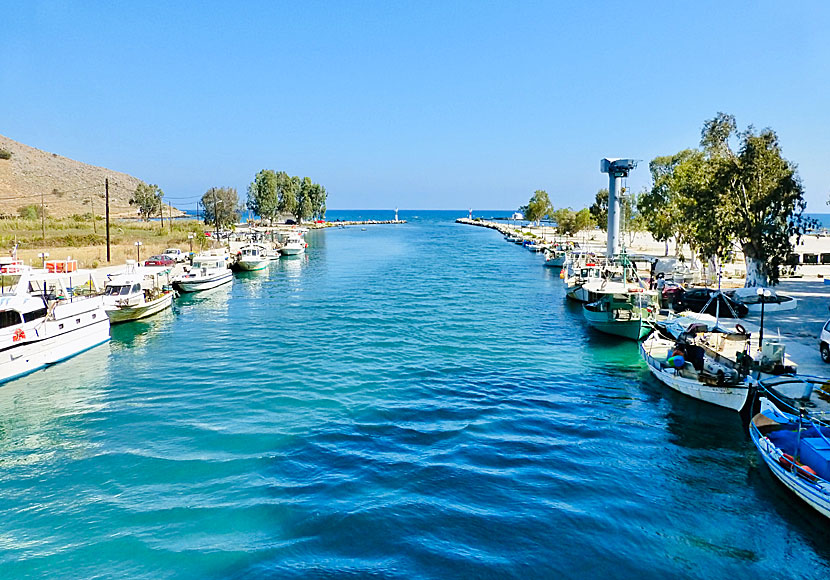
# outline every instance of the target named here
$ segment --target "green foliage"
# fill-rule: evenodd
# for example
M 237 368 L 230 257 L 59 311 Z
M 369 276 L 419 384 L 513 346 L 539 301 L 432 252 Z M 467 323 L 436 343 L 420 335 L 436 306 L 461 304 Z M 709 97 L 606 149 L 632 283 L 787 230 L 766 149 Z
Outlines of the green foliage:
M 18 215 L 22 218 L 28 220 L 39 220 L 42 216 L 42 209 L 41 205 L 37 204 L 29 204 L 31 205 L 22 206 L 18 208 Z
M 248 186 L 247 197 L 247 207 L 261 218 L 273 220 L 278 212 L 279 192 L 279 184 L 277 174 L 272 170 L 261 170 L 255 177 L 254 181 Z
M 756 134 L 752 127 L 737 135 L 739 143 L 737 154 L 731 149 L 730 141 L 735 135 L 737 125 L 733 116 L 719 112 L 714 118 L 705 122 L 701 134 L 701 150 L 688 149 L 671 156 L 657 157 L 650 164 L 653 183 L 651 190 L 641 195 L 638 206 L 647 227 L 657 240 L 665 240 L 673 236 L 690 245 L 695 253 L 705 258 L 726 256 L 734 241 L 741 245 L 747 264 L 747 286 L 777 283 L 780 269 L 792 249 L 791 238 L 800 236 L 813 224 L 804 215 L 806 204 L 795 164 L 783 158 L 776 134 L 769 128 Z
M 204 223 L 217 225 L 219 228 L 232 226 L 238 222 L 241 216 L 240 211 L 240 204 L 238 194 L 236 188 L 228 187 L 217 188 L 213 187 L 208 190 L 201 198 L 201 204 L 204 210 Z
M 2 148 L 0 148 L 0 159 L 5 160 L 9 160 L 12 156 L 12 152 L 6 149 Z
M 300 194 L 301 180 L 297 176 L 291 177 L 285 172 L 281 172 L 277 174 L 279 186 L 279 192 L 278 209 L 280 214 L 296 216 L 298 209 L 298 195 Z
M 143 219 L 147 222 L 154 215 L 158 214 L 161 210 L 164 193 L 159 186 L 152 184 L 139 183 L 133 195 L 129 201 L 130 205 L 136 205 Z
M 538 222 L 553 212 L 553 207 L 546 191 L 542 190 L 536 190 L 527 205 L 519 209 L 524 214 L 524 218 L 529 221 Z

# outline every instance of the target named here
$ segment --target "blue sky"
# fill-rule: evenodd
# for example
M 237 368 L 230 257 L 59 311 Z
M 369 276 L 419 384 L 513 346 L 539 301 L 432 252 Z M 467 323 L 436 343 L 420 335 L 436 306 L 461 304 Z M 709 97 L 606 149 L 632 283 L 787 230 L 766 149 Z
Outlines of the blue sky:
M 776 129 L 786 157 L 799 164 L 811 212 L 827 212 L 830 175 L 826 168 L 830 104 L 830 4 L 823 2 L 427 2 L 72 2 L 31 0 L 5 3 L 0 18 L 0 134 L 78 160 L 126 172 L 161 186 L 175 206 L 190 207 L 210 186 L 235 186 L 242 196 L 257 170 L 271 168 L 313 178 L 329 189 L 329 208 L 514 208 L 526 202 L 535 189 L 547 189 L 555 206 L 585 207 L 608 181 L 599 171 L 599 158 L 609 156 L 644 160 L 628 181 L 634 191 L 649 184 L 648 160 L 697 145 L 703 121 L 722 111 L 734 114 L 741 128 L 749 124 Z

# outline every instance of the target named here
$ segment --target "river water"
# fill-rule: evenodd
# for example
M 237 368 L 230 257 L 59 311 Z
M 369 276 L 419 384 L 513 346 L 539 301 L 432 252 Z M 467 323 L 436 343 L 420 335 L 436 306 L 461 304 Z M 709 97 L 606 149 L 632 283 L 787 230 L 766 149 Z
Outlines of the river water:
M 649 377 L 633 344 L 599 336 L 584 326 L 579 309 L 566 302 L 559 277 L 541 266 L 541 258 L 503 240 L 495 231 L 453 224 L 459 212 L 401 212 L 410 223 L 311 232 L 306 257 L 280 260 L 263 273 L 238 274 L 231 286 L 179 299 L 172 310 L 144 321 L 112 328 L 113 341 L 71 360 L 0 387 L 0 578 L 588 578 L 818 578 L 830 576 L 829 523 L 784 490 L 760 463 L 739 416 L 669 392 Z M 361 216 L 389 219 L 392 212 L 362 212 Z

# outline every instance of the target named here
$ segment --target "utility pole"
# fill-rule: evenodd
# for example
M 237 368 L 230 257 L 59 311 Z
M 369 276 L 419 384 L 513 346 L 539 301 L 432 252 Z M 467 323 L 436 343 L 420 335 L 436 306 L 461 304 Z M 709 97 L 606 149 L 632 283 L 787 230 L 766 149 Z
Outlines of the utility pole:
M 107 257 L 107 261 L 109 264 L 111 260 L 110 247 L 110 233 L 109 196 L 108 177 L 105 180 L 105 191 L 106 207 L 105 211 L 106 233 Z
M 215 188 L 211 188 L 214 203 L 213 210 L 213 215 L 215 223 L 216 229 L 216 237 L 217 243 L 219 240 L 219 230 L 218 209 Z
M 94 199 L 95 195 L 93 191 L 90 194 L 90 205 L 93 224 L 93 229 L 95 234 L 97 234 L 97 229 L 96 218 L 94 208 Z
M 42 232 L 42 237 L 45 246 L 45 200 L 44 202 L 45 195 L 42 189 L 41 202 L 41 210 Z
M 163 201 L 162 203 L 159 199 L 160 203 L 159 207 L 160 211 L 161 229 L 163 230 L 164 223 L 163 208 Z
M 170 231 L 172 234 L 173 229 L 172 214 L 172 203 L 168 203 L 169 211 L 169 221 Z

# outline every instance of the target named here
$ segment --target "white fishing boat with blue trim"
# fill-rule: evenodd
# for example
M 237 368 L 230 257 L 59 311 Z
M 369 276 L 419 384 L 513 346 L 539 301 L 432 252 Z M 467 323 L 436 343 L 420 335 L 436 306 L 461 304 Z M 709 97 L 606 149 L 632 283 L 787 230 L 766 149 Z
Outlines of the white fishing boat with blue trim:
M 214 288 L 232 281 L 233 275 L 227 264 L 227 259 L 225 255 L 209 254 L 199 254 L 194 257 L 192 265 L 185 267 L 185 272 L 178 280 L 174 282 L 174 286 L 182 292 L 197 292 Z
M 759 382 L 759 398 L 758 411 L 750 421 L 749 429 L 752 440 L 765 463 L 775 477 L 802 500 L 826 517 L 830 517 L 830 404 L 830 382 L 826 379 L 797 376 L 766 378 Z
M 104 298 L 104 303 L 107 315 L 112 323 L 126 322 L 147 317 L 171 307 L 173 298 L 175 294 L 170 283 L 170 268 L 163 268 L 141 267 L 132 260 L 127 260 L 124 271 L 109 276 L 105 285 Z

